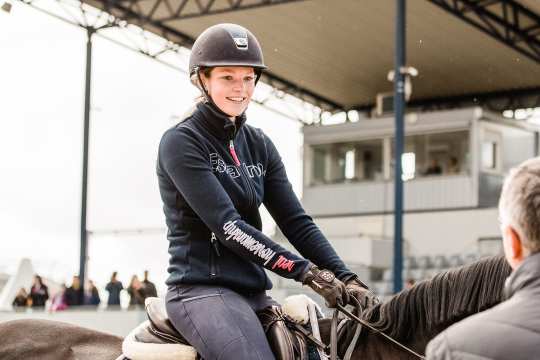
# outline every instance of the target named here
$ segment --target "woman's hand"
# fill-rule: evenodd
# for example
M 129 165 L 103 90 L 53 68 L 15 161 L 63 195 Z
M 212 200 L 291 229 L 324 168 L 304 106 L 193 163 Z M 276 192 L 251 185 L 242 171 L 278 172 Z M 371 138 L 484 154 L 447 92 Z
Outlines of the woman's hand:
M 355 277 L 347 281 L 345 285 L 348 295 L 356 299 L 362 308 L 364 310 L 372 307 L 380 302 L 377 296 L 370 291 L 367 286 Z M 349 302 L 350 305 L 357 306 L 356 302 Z
M 301 280 L 303 284 L 310 287 L 325 299 L 326 305 L 330 308 L 334 308 L 338 305 L 346 305 L 349 300 L 347 291 L 344 283 L 337 279 L 331 271 L 327 270 L 322 270 L 315 266 L 312 266 L 304 275 Z

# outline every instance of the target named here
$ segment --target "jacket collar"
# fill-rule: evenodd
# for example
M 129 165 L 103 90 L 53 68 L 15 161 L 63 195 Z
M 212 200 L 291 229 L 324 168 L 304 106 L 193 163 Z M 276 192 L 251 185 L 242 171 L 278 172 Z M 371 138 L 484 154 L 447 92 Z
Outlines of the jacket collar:
M 514 295 L 517 292 L 525 288 L 533 286 L 540 286 L 540 252 L 527 257 L 518 268 L 516 268 L 506 281 L 504 292 L 507 299 Z
M 215 136 L 221 139 L 226 140 L 234 139 L 246 121 L 246 117 L 245 112 L 235 118 L 234 124 L 230 118 L 212 103 L 208 102 L 202 102 L 196 105 L 197 109 L 194 114 L 205 128 Z

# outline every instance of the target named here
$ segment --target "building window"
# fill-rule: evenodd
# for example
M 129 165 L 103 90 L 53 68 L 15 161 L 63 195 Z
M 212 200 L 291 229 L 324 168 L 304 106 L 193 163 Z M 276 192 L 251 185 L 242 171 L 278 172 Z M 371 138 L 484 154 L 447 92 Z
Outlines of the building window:
M 497 143 L 494 141 L 486 141 L 482 143 L 482 155 L 481 159 L 482 163 L 482 169 L 487 170 L 497 170 Z
M 381 181 L 388 180 L 385 176 L 385 163 L 387 163 L 386 175 L 393 177 L 394 165 L 394 142 L 387 139 L 374 139 L 358 141 L 317 145 L 312 145 L 311 174 L 311 185 L 343 183 L 366 181 Z M 469 170 L 469 130 L 451 132 L 410 135 L 405 137 L 404 150 L 402 157 L 402 176 L 404 180 L 410 180 L 422 177 L 461 174 L 466 174 Z M 385 160 L 383 143 L 390 143 L 390 153 Z
M 348 150 L 345 154 L 345 179 L 349 180 L 354 179 L 355 175 L 355 151 L 353 148 L 352 150 Z
M 364 141 L 316 145 L 312 146 L 312 185 L 363 181 L 370 180 L 380 180 L 383 176 L 383 147 L 382 139 Z
M 325 149 L 320 147 L 313 148 L 313 184 L 321 184 L 325 183 L 325 169 L 326 153 Z
M 462 174 L 468 172 L 469 166 L 469 131 L 453 131 L 455 132 L 436 133 L 413 135 L 406 136 L 404 140 L 404 151 L 402 159 L 402 163 L 403 179 L 410 180 L 414 178 L 433 176 Z M 392 140 L 391 153 L 393 165 L 395 153 L 393 138 Z M 390 169 L 392 174 L 394 169 Z
M 402 154 L 402 177 L 403 181 L 412 180 L 415 176 L 415 153 L 410 152 L 412 153 L 406 153 Z

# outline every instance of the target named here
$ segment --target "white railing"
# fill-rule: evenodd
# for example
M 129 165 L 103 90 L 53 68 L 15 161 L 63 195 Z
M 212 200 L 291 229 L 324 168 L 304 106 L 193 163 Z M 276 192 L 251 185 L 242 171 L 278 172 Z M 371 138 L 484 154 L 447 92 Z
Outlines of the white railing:
M 315 216 L 320 216 L 371 213 L 383 213 L 393 211 L 394 195 L 394 181 L 366 181 L 364 182 L 318 185 L 304 188 L 302 201 L 308 214 Z M 466 175 L 442 175 L 418 178 L 405 182 L 404 187 L 404 210 L 426 210 L 464 208 L 474 207 L 478 205 L 478 190 L 474 176 Z
M 127 335 L 132 329 L 147 319 L 146 314 L 144 310 L 101 310 L 91 309 L 69 310 L 53 312 L 34 310 L 29 309 L 25 311 L 0 312 L 0 323 L 6 321 L 24 319 L 43 319 L 64 322 L 123 337 Z

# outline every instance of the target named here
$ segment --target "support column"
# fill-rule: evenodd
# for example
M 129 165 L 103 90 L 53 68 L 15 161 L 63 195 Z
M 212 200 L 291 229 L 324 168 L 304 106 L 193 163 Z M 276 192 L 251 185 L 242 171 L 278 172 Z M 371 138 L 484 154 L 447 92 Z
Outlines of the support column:
M 405 66 L 406 56 L 405 30 L 406 16 L 406 0 L 396 0 L 395 59 L 394 94 L 395 124 L 396 131 L 395 136 L 395 189 L 394 238 L 393 275 L 393 291 L 397 292 L 401 291 L 403 283 L 402 278 L 403 258 L 402 229 L 403 207 L 403 193 L 402 164 L 401 160 L 403 152 L 404 126 L 405 96 L 405 75 L 402 70 Z
M 87 33 L 86 60 L 85 98 L 84 115 L 83 153 L 82 185 L 81 206 L 80 237 L 80 253 L 79 276 L 81 285 L 79 294 L 82 305 L 84 297 L 84 285 L 86 277 L 87 251 L 87 229 L 86 225 L 87 221 L 87 198 L 88 176 L 88 164 L 90 120 L 91 90 L 92 35 L 95 33 L 95 28 L 86 27 Z

